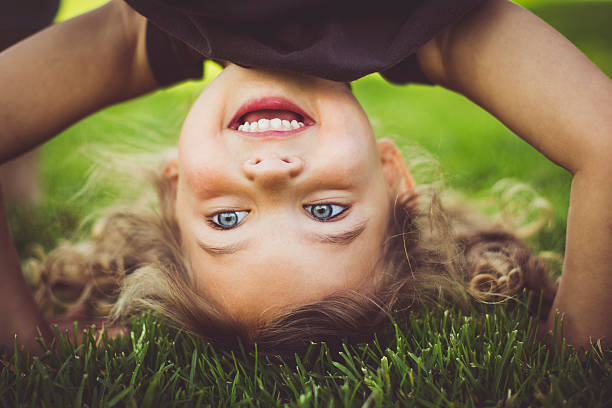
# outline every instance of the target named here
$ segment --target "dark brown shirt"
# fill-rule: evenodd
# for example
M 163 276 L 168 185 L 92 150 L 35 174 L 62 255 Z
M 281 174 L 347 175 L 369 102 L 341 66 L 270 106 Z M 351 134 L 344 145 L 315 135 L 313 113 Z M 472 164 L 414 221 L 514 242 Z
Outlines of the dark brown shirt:
M 271 68 L 298 72 L 338 81 L 348 82 L 373 72 L 380 72 L 389 81 L 399 83 L 427 81 L 416 60 L 415 51 L 441 31 L 444 27 L 460 18 L 482 0 L 384 0 L 364 2 L 355 0 L 136 0 L 125 0 L 136 10 L 148 18 L 147 47 L 150 64 L 156 78 L 162 86 L 187 78 L 196 78 L 202 75 L 202 59 L 227 60 L 246 67 Z
M 59 5 L 59 0 L 0 0 L 0 51 L 10 46 L 28 36 L 42 29 L 51 24 L 58 9 Z

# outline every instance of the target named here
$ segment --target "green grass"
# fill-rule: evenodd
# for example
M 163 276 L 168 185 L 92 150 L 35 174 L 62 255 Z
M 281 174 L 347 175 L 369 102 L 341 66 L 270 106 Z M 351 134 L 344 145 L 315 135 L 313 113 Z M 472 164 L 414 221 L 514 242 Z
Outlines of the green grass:
M 612 406 L 612 351 L 596 351 L 581 361 L 576 353 L 564 346 L 555 351 L 531 338 L 535 322 L 528 315 L 524 295 L 519 302 L 496 305 L 472 304 L 468 310 L 449 308 L 423 308 L 407 316 L 399 316 L 387 335 L 336 354 L 316 344 L 307 354 L 282 361 L 241 352 L 226 353 L 186 334 L 166 327 L 148 315 L 133 321 L 131 336 L 98 342 L 90 330 L 83 345 L 75 346 L 68 337 L 62 340 L 60 349 L 29 360 L 20 353 L 0 360 L 0 406 L 218 406 L 241 405 L 319 407 L 388 406 L 556 406 L 595 407 Z M 555 224 L 532 242 L 538 249 L 563 250 L 570 177 L 565 171 L 553 165 L 482 110 L 463 98 L 439 88 L 419 86 L 395 87 L 373 75 L 356 82 L 353 90 L 370 116 L 378 136 L 392 136 L 409 150 L 416 142 L 438 158 L 448 186 L 476 200 L 490 195 L 491 186 L 499 179 L 512 178 L 528 183 L 553 204 Z M 183 117 L 204 84 L 189 83 L 105 110 L 73 126 L 43 147 L 42 171 L 46 200 L 38 207 L 12 207 L 9 216 L 20 254 L 27 257 L 34 242 L 51 249 L 60 239 L 75 236 L 80 219 L 111 202 L 120 191 L 108 187 L 93 195 L 74 196 L 88 177 L 92 142 L 107 145 L 138 145 L 144 142 L 175 142 Z M 610 2 L 564 2 L 558 6 L 548 1 L 525 1 L 534 11 L 564 33 L 609 74 L 612 70 L 612 27 L 609 22 L 612 11 Z M 60 13 L 64 19 L 96 1 L 66 1 Z M 207 79 L 214 77 L 214 67 L 208 66 Z
M 90 328 L 82 345 L 74 346 L 74 335 L 60 338 L 60 349 L 29 360 L 18 353 L 5 361 L 0 376 L 0 402 L 1 406 L 100 407 L 125 406 L 155 407 L 160 406 L 292 406 L 297 407 L 486 406 L 493 407 L 546 406 L 605 407 L 612 403 L 612 352 L 593 354 L 582 361 L 564 345 L 555 352 L 529 337 L 535 324 L 527 314 L 525 305 L 474 305 L 467 313 L 451 309 L 418 310 L 407 319 L 393 323 L 387 335 L 366 344 L 345 348 L 339 353 L 330 352 L 324 345 L 315 344 L 303 355 L 281 360 L 239 350 L 232 352 L 218 350 L 182 332 L 178 332 L 145 315 L 134 321 L 130 335 L 112 340 L 96 338 Z

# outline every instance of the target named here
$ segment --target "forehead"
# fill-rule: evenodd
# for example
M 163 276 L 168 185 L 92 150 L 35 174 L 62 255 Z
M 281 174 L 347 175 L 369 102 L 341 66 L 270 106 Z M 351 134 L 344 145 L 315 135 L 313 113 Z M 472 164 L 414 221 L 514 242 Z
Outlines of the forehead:
M 358 237 L 348 245 L 336 245 L 317 242 L 309 242 L 291 229 L 264 232 L 258 239 L 249 242 L 247 246 L 233 254 L 212 256 L 194 245 L 189 250 L 198 289 L 216 303 L 226 312 L 239 320 L 256 322 L 271 317 L 278 311 L 319 300 L 331 295 L 353 291 L 366 291 L 375 285 L 378 261 L 381 253 L 386 223 L 374 218 Z

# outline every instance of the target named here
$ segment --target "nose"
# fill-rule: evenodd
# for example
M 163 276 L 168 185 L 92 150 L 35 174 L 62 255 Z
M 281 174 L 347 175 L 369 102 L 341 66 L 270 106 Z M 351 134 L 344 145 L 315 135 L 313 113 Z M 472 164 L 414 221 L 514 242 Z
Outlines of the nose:
M 243 170 L 246 177 L 250 180 L 262 185 L 277 185 L 290 180 L 300 175 L 304 167 L 304 162 L 299 156 L 272 156 L 270 157 L 255 157 L 246 161 L 243 166 Z

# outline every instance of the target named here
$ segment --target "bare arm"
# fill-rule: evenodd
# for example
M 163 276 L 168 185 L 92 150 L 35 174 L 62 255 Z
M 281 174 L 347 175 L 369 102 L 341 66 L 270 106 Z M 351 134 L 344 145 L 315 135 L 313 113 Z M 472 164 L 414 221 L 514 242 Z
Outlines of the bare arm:
M 7 50 L 0 54 L 0 164 L 49 139 L 64 128 L 102 107 L 139 95 L 156 88 L 146 57 L 145 44 L 146 20 L 131 9 L 122 0 L 114 0 L 101 8 L 63 23 L 55 25 Z M 19 261 L 7 223 L 2 195 L 0 190 L 0 305 L 3 311 L 0 315 L 0 344 L 12 345 L 16 334 L 23 346 L 31 351 L 40 351 L 35 338 L 41 335 L 50 341 L 52 333 L 34 299 L 30 289 L 22 274 Z
M 102 107 L 137 96 L 153 89 L 156 85 L 146 59 L 145 40 L 146 19 L 139 15 L 120 0 L 114 0 L 99 9 L 65 22 L 55 25 L 0 53 L 0 164 L 44 142 L 66 127 Z
M 419 60 L 427 75 L 435 82 L 462 93 L 495 115 L 516 133 L 554 162 L 564 167 L 573 174 L 568 220 L 565 261 L 560 286 L 546 328 L 552 328 L 556 309 L 565 315 L 565 335 L 572 345 L 587 345 L 590 338 L 603 338 L 606 343 L 612 343 L 612 186 L 612 81 L 565 38 L 537 17 L 517 5 L 504 0 L 489 0 L 421 49 L 418 54 Z
M 7 222 L 1 188 L 0 185 L 0 277 L 2 281 L 0 288 L 0 294 L 2 313 L 0 313 L 0 344 L 12 346 L 16 334 L 21 345 L 30 351 L 40 351 L 35 339 L 41 335 L 48 341 L 53 337 L 49 324 L 44 318 L 21 271 L 19 259 L 13 243 Z

